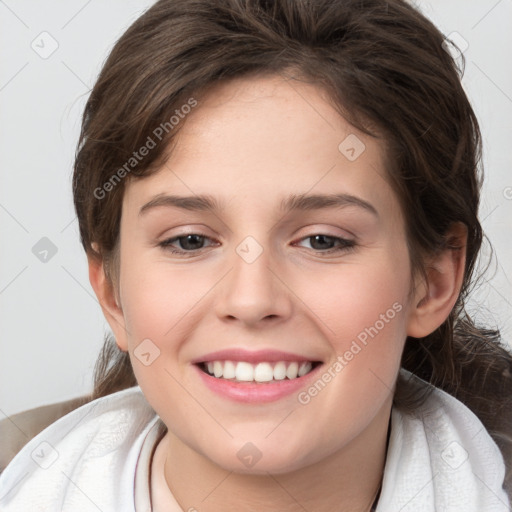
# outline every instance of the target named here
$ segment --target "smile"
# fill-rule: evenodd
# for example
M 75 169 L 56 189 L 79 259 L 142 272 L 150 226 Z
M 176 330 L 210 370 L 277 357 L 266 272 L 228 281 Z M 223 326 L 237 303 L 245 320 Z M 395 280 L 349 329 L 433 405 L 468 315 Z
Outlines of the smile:
M 239 347 L 234 347 L 200 355 L 190 361 L 191 365 L 202 386 L 222 399 L 238 402 L 249 403 L 266 403 L 287 398 L 292 398 L 312 381 L 324 365 L 320 354 L 295 353 L 271 348 L 255 350 Z
M 261 362 L 254 364 L 244 361 L 217 360 L 201 363 L 200 367 L 205 373 L 218 379 L 230 380 L 234 382 L 250 382 L 265 383 L 274 381 L 291 380 L 297 379 L 306 375 L 314 369 L 319 363 L 310 361 L 304 361 L 300 362 L 294 361 Z

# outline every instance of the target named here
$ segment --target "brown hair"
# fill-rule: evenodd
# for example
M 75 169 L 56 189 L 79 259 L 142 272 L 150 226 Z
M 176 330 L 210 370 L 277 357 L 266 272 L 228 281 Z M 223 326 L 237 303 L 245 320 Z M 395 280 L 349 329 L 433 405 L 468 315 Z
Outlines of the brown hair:
M 445 236 L 453 223 L 460 222 L 467 226 L 466 265 L 461 292 L 451 314 L 439 328 L 423 339 L 407 338 L 401 366 L 464 402 L 480 419 L 504 453 L 509 483 L 512 451 L 512 355 L 500 342 L 499 331 L 477 327 L 466 311 L 465 302 L 473 282 L 473 272 L 484 234 L 477 216 L 482 179 L 481 164 L 481 136 L 478 122 L 461 84 L 463 69 L 443 47 L 444 36 L 429 20 L 403 0 L 160 0 L 131 25 L 113 48 L 87 101 L 76 158 L 73 182 L 74 198 L 82 242 L 89 256 L 104 261 L 115 287 L 121 207 L 126 179 L 138 179 L 153 173 L 165 160 L 170 143 L 184 122 L 162 132 L 162 138 L 143 160 L 135 164 L 126 178 L 112 181 L 118 171 L 154 132 L 192 97 L 199 98 L 212 85 L 230 78 L 292 73 L 295 79 L 307 80 L 326 90 L 341 115 L 367 135 L 381 138 L 386 142 L 388 177 L 406 215 L 406 234 L 413 275 L 426 275 L 428 257 L 444 248 L 465 249 Z M 94 399 L 136 384 L 128 354 L 120 351 L 109 335 L 96 365 Z M 430 387 L 420 395 L 399 376 L 394 399 L 394 405 L 412 413 L 434 388 Z M 98 243 L 98 253 L 90 244 Z

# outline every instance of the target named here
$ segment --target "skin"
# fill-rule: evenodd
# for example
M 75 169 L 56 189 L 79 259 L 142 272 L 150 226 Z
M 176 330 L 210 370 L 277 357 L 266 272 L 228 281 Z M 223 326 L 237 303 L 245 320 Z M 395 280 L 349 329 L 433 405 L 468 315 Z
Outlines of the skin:
M 381 480 L 386 454 L 385 445 L 395 383 L 406 336 L 424 337 L 442 324 L 455 304 L 462 283 L 465 255 L 447 250 L 430 261 L 429 282 L 420 282 L 410 298 L 411 281 L 403 211 L 385 178 L 383 142 L 358 132 L 334 110 L 324 92 L 317 87 L 278 76 L 236 80 L 216 86 L 187 117 L 169 161 L 153 177 L 129 182 L 124 195 L 121 224 L 119 284 L 115 298 L 101 263 L 89 259 L 90 280 L 121 350 L 129 351 L 136 378 L 147 399 L 170 430 L 159 444 L 153 467 L 162 478 L 153 478 L 155 510 L 164 510 L 171 491 L 183 510 L 214 512 L 256 509 L 270 511 L 368 511 Z M 268 404 L 241 404 L 218 396 L 203 385 L 190 361 L 211 351 L 235 347 L 284 350 L 306 355 L 330 368 L 364 329 L 375 324 L 397 302 L 402 308 L 306 406 L 299 403 L 295 394 Z M 355 206 L 285 213 L 278 210 L 281 199 L 291 193 L 350 193 L 371 203 L 379 213 L 378 218 Z M 141 207 L 160 193 L 181 195 L 210 194 L 227 203 L 224 212 L 188 211 L 162 206 L 138 215 Z M 189 232 L 209 237 L 187 246 L 185 240 L 173 242 L 174 249 L 198 248 L 192 257 L 174 255 L 157 243 Z M 355 161 L 349 161 L 337 148 L 349 134 L 355 134 L 367 147 Z M 148 367 L 141 363 L 132 351 L 148 337 L 161 353 Z M 250 264 L 238 255 L 236 248 L 250 234 L 264 251 Z M 321 255 L 339 244 L 331 239 L 319 243 L 309 237 L 320 234 L 358 241 L 354 250 Z M 249 440 L 263 454 L 252 468 L 245 467 L 236 454 Z M 459 225 L 452 233 L 465 241 L 465 230 Z

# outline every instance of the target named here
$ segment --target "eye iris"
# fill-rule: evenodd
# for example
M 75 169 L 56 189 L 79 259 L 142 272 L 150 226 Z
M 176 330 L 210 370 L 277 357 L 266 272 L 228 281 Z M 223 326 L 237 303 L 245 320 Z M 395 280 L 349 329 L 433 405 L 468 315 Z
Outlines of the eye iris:
M 312 241 L 311 244 L 313 248 L 318 249 L 322 249 L 331 248 L 323 246 L 323 248 L 321 243 L 320 242 L 320 247 L 315 247 L 315 245 L 317 241 L 317 239 L 319 239 L 325 243 L 326 238 L 327 239 L 327 243 L 328 245 L 332 245 L 333 238 L 325 235 L 315 235 L 311 237 L 310 237 Z
M 192 247 L 189 246 L 190 239 L 195 240 L 199 245 L 203 245 L 200 243 L 203 241 L 203 237 L 199 235 L 191 234 L 192 235 L 187 235 L 179 238 L 180 242 L 180 246 L 181 245 L 183 249 L 187 249 L 192 250 L 197 249 L 202 247 L 193 246 L 195 245 L 192 241 Z M 182 242 L 185 241 L 184 243 Z

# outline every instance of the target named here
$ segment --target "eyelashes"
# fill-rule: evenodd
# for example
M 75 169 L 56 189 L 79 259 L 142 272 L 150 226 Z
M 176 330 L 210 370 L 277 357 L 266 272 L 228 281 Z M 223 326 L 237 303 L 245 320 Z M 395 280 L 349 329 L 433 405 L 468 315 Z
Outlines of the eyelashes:
M 198 233 L 188 233 L 164 240 L 158 244 L 164 251 L 179 256 L 190 257 L 198 254 L 204 252 L 205 247 L 196 247 L 197 244 L 205 240 L 214 240 L 206 235 Z M 325 249 L 324 248 L 316 249 L 312 247 L 311 251 L 321 256 L 327 254 L 349 252 L 355 249 L 357 245 L 355 241 L 321 233 L 316 233 L 299 239 L 299 241 L 310 240 L 315 240 L 311 245 L 320 245 L 325 244 L 327 239 L 327 244 L 337 244 L 337 246 Z M 183 247 L 180 249 L 175 246 L 176 242 Z

